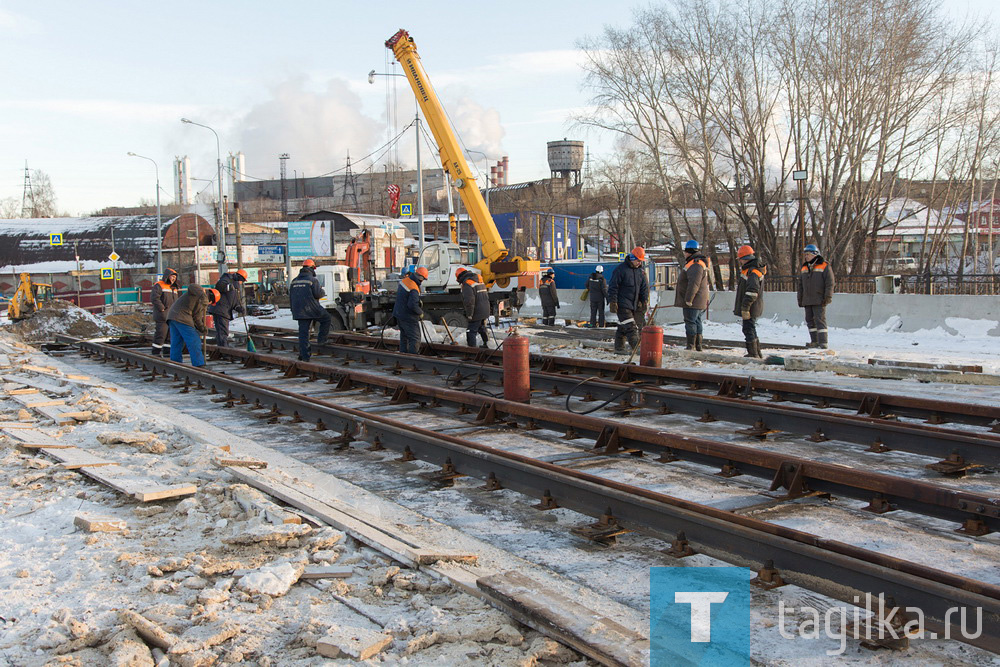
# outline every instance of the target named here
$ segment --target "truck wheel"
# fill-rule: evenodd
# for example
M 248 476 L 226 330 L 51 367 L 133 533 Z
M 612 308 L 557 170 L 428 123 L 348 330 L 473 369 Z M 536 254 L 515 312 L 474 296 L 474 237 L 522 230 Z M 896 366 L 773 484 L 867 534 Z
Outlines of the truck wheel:
M 331 331 L 342 331 L 346 330 L 345 324 L 342 318 L 339 314 L 333 314 L 331 317 Z
M 461 311 L 449 311 L 444 314 L 441 319 L 451 330 L 460 329 L 465 330 L 468 325 L 468 320 Z

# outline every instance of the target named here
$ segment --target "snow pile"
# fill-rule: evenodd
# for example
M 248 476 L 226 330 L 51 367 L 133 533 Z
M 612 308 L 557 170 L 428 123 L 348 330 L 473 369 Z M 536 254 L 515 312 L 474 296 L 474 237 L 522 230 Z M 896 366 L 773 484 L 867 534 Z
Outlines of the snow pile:
M 25 341 L 34 342 L 51 341 L 57 333 L 82 338 L 92 338 L 118 335 L 122 332 L 116 327 L 69 302 L 60 300 L 53 300 L 28 318 L 10 325 L 10 330 Z

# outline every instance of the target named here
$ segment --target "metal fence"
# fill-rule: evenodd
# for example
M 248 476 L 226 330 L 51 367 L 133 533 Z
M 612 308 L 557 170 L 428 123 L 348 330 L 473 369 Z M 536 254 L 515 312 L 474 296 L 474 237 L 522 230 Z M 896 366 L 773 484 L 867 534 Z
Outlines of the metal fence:
M 994 295 L 1000 295 L 1000 275 L 982 274 L 967 274 L 961 277 L 954 274 L 894 274 L 898 281 L 897 293 L 914 294 Z M 879 276 L 873 275 L 839 277 L 836 282 L 836 291 L 840 293 L 866 294 L 879 292 L 892 293 L 891 289 L 877 289 Z M 766 285 L 768 291 L 796 291 L 798 276 L 767 274 Z

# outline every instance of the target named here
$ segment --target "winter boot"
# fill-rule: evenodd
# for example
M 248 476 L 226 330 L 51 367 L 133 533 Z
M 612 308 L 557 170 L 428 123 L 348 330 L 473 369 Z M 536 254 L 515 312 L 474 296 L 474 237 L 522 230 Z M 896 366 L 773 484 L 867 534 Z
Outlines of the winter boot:
M 754 341 L 749 340 L 745 342 L 745 348 L 748 352 L 743 356 L 746 358 L 750 358 L 755 356 L 754 351 Z
M 817 334 L 818 341 L 815 347 L 822 349 L 828 349 L 828 332 L 821 332 Z
M 686 345 L 685 350 L 691 350 L 695 349 L 695 342 L 696 336 L 688 334 L 690 335 L 686 335 Z
M 761 353 L 760 343 L 759 339 L 754 339 L 752 343 L 753 345 L 753 357 L 758 358 L 763 358 L 762 351 Z
M 696 334 L 694 338 L 695 351 L 703 351 L 703 334 Z
M 625 339 L 623 335 L 619 332 L 615 334 L 614 343 L 614 352 L 617 354 L 627 354 L 625 346 Z
M 809 331 L 810 337 L 810 342 L 806 344 L 805 348 L 809 349 L 814 348 L 818 346 L 818 335 L 816 331 L 812 330 Z
M 629 347 L 629 353 L 636 349 L 639 345 L 639 336 L 637 332 L 633 331 L 627 336 L 627 340 Z

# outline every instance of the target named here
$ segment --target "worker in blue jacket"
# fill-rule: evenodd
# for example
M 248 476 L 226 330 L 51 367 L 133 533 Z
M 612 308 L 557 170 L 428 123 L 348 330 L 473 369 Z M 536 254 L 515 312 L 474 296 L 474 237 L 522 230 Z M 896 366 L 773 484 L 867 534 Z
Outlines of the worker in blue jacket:
M 409 273 L 402 278 L 398 287 L 392 314 L 396 321 L 400 331 L 399 349 L 401 353 L 407 353 L 416 354 L 420 339 L 420 321 L 423 317 L 423 313 L 420 303 L 420 284 L 430 276 L 426 267 L 419 267 L 414 271 Z
M 609 296 L 610 310 L 617 315 L 619 322 L 615 334 L 614 349 L 617 354 L 629 354 L 625 346 L 626 340 L 632 349 L 639 345 L 637 318 L 644 322 L 646 305 L 649 301 L 649 289 L 647 273 L 643 265 L 645 258 L 644 248 L 636 247 L 626 256 L 625 260 L 614 269 L 609 285 Z
M 299 330 L 299 347 L 298 360 L 308 362 L 311 356 L 309 337 L 311 327 L 315 321 L 319 326 L 317 344 L 321 346 L 326 344 L 332 322 L 331 316 L 321 304 L 320 299 L 326 296 L 316 277 L 316 263 L 312 258 L 304 260 L 299 275 L 289 285 L 289 300 L 293 318 L 297 321 Z

